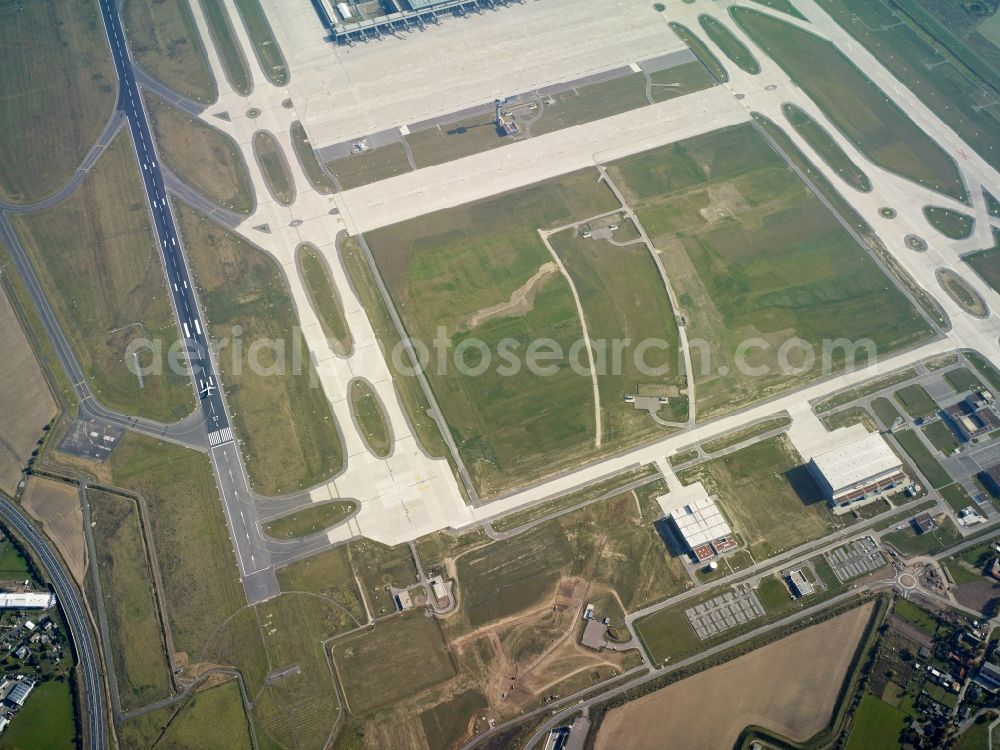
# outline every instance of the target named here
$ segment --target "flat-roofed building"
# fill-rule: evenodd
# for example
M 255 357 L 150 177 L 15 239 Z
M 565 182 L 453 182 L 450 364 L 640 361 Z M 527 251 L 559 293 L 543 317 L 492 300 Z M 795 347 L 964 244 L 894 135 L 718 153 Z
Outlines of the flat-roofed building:
M 670 511 L 669 517 L 693 556 L 700 562 L 737 546 L 732 530 L 715 501 L 717 497 L 713 495 L 693 499 L 681 506 Z
M 790 571 L 787 577 L 789 583 L 796 598 L 800 598 L 812 594 L 815 590 L 814 586 L 811 584 L 800 569 Z
M 4 592 L 0 594 L 0 609 L 13 609 L 20 610 L 39 609 L 44 610 L 49 609 L 55 605 L 56 599 L 54 594 L 46 592 L 12 593 Z
M 907 482 L 902 463 L 880 434 L 872 433 L 813 457 L 809 464 L 810 471 L 836 512 L 843 512 L 904 488 Z

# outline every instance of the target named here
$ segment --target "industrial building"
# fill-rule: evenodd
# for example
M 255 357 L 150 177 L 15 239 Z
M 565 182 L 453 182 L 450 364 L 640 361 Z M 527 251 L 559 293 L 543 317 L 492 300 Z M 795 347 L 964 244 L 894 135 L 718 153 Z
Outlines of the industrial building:
M 381 0 L 377 3 L 348 0 L 322 0 L 322 8 L 326 16 L 325 22 L 331 30 L 333 40 L 340 44 L 350 44 L 392 36 L 400 32 L 424 29 L 429 26 L 438 24 L 441 15 L 463 17 L 473 13 L 481 13 L 485 10 L 522 2 L 524 0 Z
M 10 593 L 4 592 L 0 594 L 0 609 L 31 610 L 37 609 L 44 610 L 49 609 L 55 605 L 56 601 L 55 595 L 47 592 L 17 593 Z
M 7 695 L 6 700 L 8 704 L 19 708 L 23 706 L 28 696 L 35 687 L 34 683 L 28 680 L 24 680 L 16 683 Z
M 716 495 L 693 499 L 686 504 L 671 511 L 669 516 L 691 554 L 699 563 L 737 546 L 732 530 L 716 503 Z
M 879 433 L 871 433 L 861 438 L 815 456 L 808 464 L 810 472 L 825 494 L 835 513 L 841 513 L 903 489 L 907 483 L 902 463 Z

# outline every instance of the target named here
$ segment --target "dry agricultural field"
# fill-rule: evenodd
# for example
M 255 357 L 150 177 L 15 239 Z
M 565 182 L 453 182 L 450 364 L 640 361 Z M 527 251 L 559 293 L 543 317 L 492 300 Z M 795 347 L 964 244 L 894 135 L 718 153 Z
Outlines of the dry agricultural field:
M 610 712 L 600 728 L 595 747 L 599 750 L 638 750 L 656 746 L 667 736 L 673 749 L 733 747 L 742 729 L 752 724 L 762 726 L 796 742 L 803 742 L 823 729 L 829 720 L 853 656 L 872 611 L 871 603 L 796 633 L 729 662 L 673 684 Z
M 75 581 L 82 585 L 86 567 L 87 553 L 83 527 L 82 510 L 78 487 L 65 483 L 33 476 L 28 482 L 22 498 L 22 505 L 33 518 L 41 524 L 45 533 L 53 542 L 69 569 Z
M 13 495 L 20 480 L 22 464 L 29 456 L 43 428 L 56 413 L 56 405 L 26 337 L 5 293 L 0 290 L 0 349 L 4 355 L 0 364 L 0 381 L 7 386 L 0 390 L 0 412 L 6 417 L 0 425 L 0 491 Z

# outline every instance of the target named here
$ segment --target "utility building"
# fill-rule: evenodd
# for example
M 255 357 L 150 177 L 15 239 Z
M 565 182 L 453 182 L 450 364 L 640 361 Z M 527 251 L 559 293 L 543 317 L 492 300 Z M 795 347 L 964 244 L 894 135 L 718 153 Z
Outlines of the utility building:
M 835 513 L 840 513 L 902 490 L 907 482 L 902 463 L 880 434 L 872 433 L 861 438 L 820 454 L 813 457 L 808 466 L 811 473 L 825 494 Z

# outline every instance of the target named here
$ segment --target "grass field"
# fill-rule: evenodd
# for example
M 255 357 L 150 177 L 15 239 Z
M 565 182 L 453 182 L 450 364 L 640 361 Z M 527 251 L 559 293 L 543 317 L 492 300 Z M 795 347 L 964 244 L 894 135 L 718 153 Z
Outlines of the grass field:
M 542 605 L 553 595 L 560 576 L 582 576 L 593 584 L 614 590 L 628 612 L 685 590 L 691 584 L 682 560 L 669 551 L 649 518 L 640 513 L 641 502 L 634 492 L 623 492 L 610 498 L 564 515 L 515 536 L 459 553 L 455 562 L 459 587 L 462 620 L 449 624 L 449 628 L 461 633 L 466 627 L 476 628 Z
M 832 717 L 843 682 L 850 677 L 852 662 L 871 615 L 872 605 L 864 605 L 757 649 L 612 710 L 599 727 L 595 748 L 599 750 L 619 749 L 626 750 L 657 746 L 658 738 L 684 736 L 690 747 L 707 748 L 738 747 L 737 737 L 748 724 L 759 724 L 796 744 L 803 743 L 823 729 Z M 654 651 L 657 660 L 662 659 L 660 652 Z
M 955 483 L 945 487 L 940 490 L 942 496 L 953 510 L 957 513 L 967 507 L 974 504 L 962 485 Z
M 301 167 L 314 188 L 321 194 L 329 194 L 335 191 L 335 187 L 321 167 L 315 152 L 312 147 L 304 128 L 298 120 L 291 124 L 289 130 L 292 143 Z
M 974 317 L 982 319 L 989 315 L 989 311 L 985 302 L 975 289 L 968 284 L 958 273 L 946 268 L 940 268 L 935 273 L 936 278 L 942 288 L 954 302 L 962 307 L 966 312 Z
M 6 539 L 0 542 L 0 580 L 34 580 L 35 576 L 29 571 L 27 562 L 21 555 L 13 543 Z
M 207 198 L 221 206 L 245 214 L 253 213 L 255 202 L 248 171 L 239 147 L 228 135 L 174 107 L 152 94 L 146 94 L 146 106 L 156 139 L 161 160 L 177 175 Z
M 135 500 L 90 489 L 88 496 L 92 518 L 96 563 L 102 586 L 120 698 L 125 709 L 135 708 L 155 700 L 168 697 L 172 690 L 170 671 L 139 514 Z
M 832 531 L 834 520 L 819 489 L 811 481 L 802 467 L 803 461 L 785 435 L 780 435 L 681 472 L 678 477 L 687 484 L 701 480 L 708 491 L 718 494 L 720 505 L 756 560 L 761 560 Z
M 549 242 L 562 261 L 579 295 L 590 338 L 595 341 L 608 343 L 617 338 L 659 342 L 657 349 L 650 349 L 638 363 L 631 348 L 622 359 L 620 367 L 614 365 L 611 346 L 595 350 L 602 414 L 602 443 L 625 447 L 663 433 L 664 428 L 656 424 L 646 412 L 637 410 L 623 400 L 624 395 L 649 392 L 668 397 L 674 402 L 659 410 L 660 417 L 675 421 L 687 418 L 686 397 L 679 392 L 686 386 L 676 321 L 662 281 L 646 246 L 641 243 L 618 248 L 603 240 L 583 239 L 577 229 L 570 229 L 551 236 Z M 643 363 L 650 370 L 643 374 Z M 648 373 L 663 372 L 659 376 Z
M 876 55 L 883 64 L 933 111 L 942 118 L 993 167 L 1000 167 L 1000 156 L 994 146 L 1000 136 L 999 96 L 987 86 L 982 85 L 976 74 L 948 48 L 953 41 L 948 34 L 940 35 L 933 29 L 923 30 L 918 16 L 912 12 L 921 0 L 910 0 L 890 7 L 882 0 L 819 0 L 819 5 Z M 947 13 L 962 12 L 959 5 L 948 3 Z M 879 15 L 874 20 L 865 17 L 874 12 Z M 853 17 L 860 17 L 864 23 L 851 22 Z M 1000 52 L 993 64 L 1000 62 Z M 998 86 L 999 77 L 992 85 Z
M 1000 372 L 994 367 L 990 361 L 977 352 L 967 352 L 966 356 L 968 360 L 986 381 L 996 390 L 1000 390 Z
M 549 500 L 522 508 L 491 521 L 491 525 L 495 531 L 511 531 L 529 523 L 593 500 L 602 496 L 614 494 L 616 490 L 638 479 L 655 475 L 659 472 L 653 464 L 626 471 L 609 479 L 590 484 L 586 488 L 564 494 Z M 653 488 L 660 488 L 661 494 L 667 492 L 665 482 L 661 479 L 652 483 Z M 640 491 L 645 491 L 646 487 L 640 487 Z
M 238 685 L 234 679 L 215 687 L 196 693 L 185 701 L 127 719 L 117 725 L 118 740 L 123 747 L 152 747 L 189 748 L 193 750 L 207 750 L 222 746 L 248 750 L 252 747 L 247 719 Z
M 7 417 L 0 426 L 0 490 L 12 496 L 16 493 L 17 485 L 22 476 L 21 470 L 43 434 L 43 430 L 57 413 L 56 405 L 25 332 L 5 291 L 0 286 L 0 350 L 4 355 L 0 363 L 0 380 L 6 387 L 0 389 L 0 412 Z
M 252 747 L 247 719 L 238 683 L 232 680 L 221 685 L 193 695 L 186 701 L 158 740 L 157 747 L 210 748 L 224 746 L 230 748 L 247 748 Z
M 562 567 L 568 564 L 573 556 L 572 549 L 558 525 L 550 523 L 538 527 L 510 539 L 471 551 L 459 557 L 456 563 L 463 611 L 473 628 L 541 603 L 544 597 L 553 593 Z
M 253 136 L 252 146 L 256 157 L 260 166 L 268 189 L 274 199 L 283 205 L 289 205 L 295 200 L 295 185 L 288 165 L 281 147 L 277 140 L 269 131 L 259 130 Z
M 669 25 L 671 29 L 691 50 L 713 79 L 721 84 L 729 81 L 729 76 L 724 66 L 699 37 L 684 25 L 670 21 Z
M 263 531 L 270 536 L 279 539 L 294 539 L 309 536 L 325 530 L 341 522 L 356 510 L 358 504 L 353 501 L 345 500 L 323 503 L 307 507 L 294 513 L 276 518 L 263 524 Z
M 918 374 L 914 368 L 906 368 L 888 376 L 871 379 L 858 387 L 841 391 L 817 404 L 816 413 L 822 413 L 864 397 L 915 378 Z
M 757 113 L 751 113 L 751 118 L 786 154 L 790 162 L 809 177 L 814 187 L 833 208 L 834 212 L 855 227 L 865 246 L 880 259 L 897 285 L 911 294 L 928 320 L 933 321 L 946 330 L 951 326 L 950 320 L 938 301 L 921 286 L 916 281 L 888 249 L 872 227 L 840 193 L 818 168 L 810 162 L 787 134 L 769 119 Z
M 384 301 L 377 288 L 373 273 L 356 240 L 350 237 L 339 248 L 340 258 L 354 290 L 365 310 L 384 354 L 389 353 L 400 344 L 400 337 L 390 317 Z M 418 442 L 425 452 L 434 457 L 444 457 L 447 453 L 447 448 L 436 423 L 428 414 L 430 407 L 427 398 L 416 377 L 393 372 L 394 384 Z M 408 365 L 410 360 L 403 359 Z
M 912 460 L 934 488 L 940 488 L 951 483 L 951 477 L 911 429 L 897 431 L 894 436 L 903 449 Z
M 968 368 L 963 366 L 948 371 L 944 376 L 949 385 L 953 388 L 956 393 L 962 393 L 968 390 L 976 390 L 982 388 L 981 380 Z
M 779 416 L 750 426 L 733 431 L 721 437 L 706 442 L 701 445 L 702 449 L 710 453 L 717 452 L 770 431 L 791 425 L 791 418 L 784 416 Z
M 842 53 L 831 43 L 784 22 L 744 8 L 734 8 L 733 16 L 749 36 L 766 50 L 768 55 L 805 91 L 830 119 L 867 157 L 880 166 L 940 192 L 965 201 L 967 192 L 954 161 L 904 113 L 893 103 Z
M 33 2 L 6 2 L 0 5 L 0 44 L 5 62 L 0 72 L 0 197 L 13 202 L 31 202 L 56 191 L 69 179 L 95 141 L 113 110 L 117 84 L 97 4 L 88 2 L 65 5 L 54 0 L 41 0 Z
M 177 203 L 176 210 L 212 337 L 219 341 L 233 336 L 234 326 L 241 326 L 244 345 L 238 355 L 233 347 L 221 350 L 217 359 L 225 385 L 235 431 L 240 440 L 251 480 L 258 492 L 274 495 L 312 486 L 341 471 L 344 459 L 340 439 L 328 401 L 318 384 L 300 331 L 294 307 L 279 267 L 271 257 L 187 207 Z M 258 343 L 275 342 L 273 348 Z
M 273 85 L 280 87 L 287 85 L 289 78 L 289 73 L 282 53 L 265 14 L 262 9 L 259 0 L 235 0 L 235 4 L 254 48 L 254 52 L 264 74 Z
M 993 228 L 994 246 L 962 257 L 991 289 L 1000 293 L 1000 230 Z
M 427 367 L 429 380 L 473 479 L 483 497 L 563 468 L 593 453 L 594 412 L 582 405 L 593 402 L 589 372 L 575 373 L 568 356 L 574 343 L 582 339 L 580 322 L 568 283 L 560 275 L 550 275 L 532 287 L 532 300 L 515 305 L 513 301 L 552 259 L 535 229 L 608 212 L 619 205 L 607 188 L 598 183 L 595 170 L 586 170 L 495 197 L 428 215 L 373 232 L 366 238 L 409 334 L 429 347 L 443 328 L 453 348 L 443 352 L 444 365 Z M 542 367 L 513 367 L 492 355 L 506 338 L 504 349 L 523 361 L 529 342 L 552 338 L 563 354 L 546 358 Z M 481 347 L 462 342 L 473 337 L 480 340 L 492 357 L 488 362 Z M 486 315 L 509 301 L 506 311 Z M 455 364 L 464 362 L 465 375 Z
M 927 418 L 938 411 L 939 406 L 920 384 L 913 384 L 896 391 L 894 395 L 895 400 L 901 405 L 909 416 L 916 418 Z
M 379 181 L 411 171 L 404 146 L 400 143 L 393 143 L 360 153 L 353 153 L 348 156 L 326 163 L 327 168 L 333 173 L 341 185 L 346 190 Z
M 362 435 L 370 450 L 377 456 L 385 458 L 393 451 L 393 437 L 382 405 L 372 386 L 365 380 L 361 378 L 354 378 L 350 384 L 350 395 L 352 412 Z
M 185 653 L 192 663 L 203 658 L 203 650 L 213 630 L 245 604 L 229 535 L 209 460 L 204 454 L 129 433 L 120 442 L 109 462 L 115 484 L 143 495 L 148 505 L 150 530 L 153 538 L 165 591 L 164 606 L 177 650 Z
M 453 698 L 421 713 L 420 721 L 430 748 L 449 748 L 465 736 L 469 722 L 475 715 L 489 706 L 484 695 L 476 690 L 466 690 Z
M 865 693 L 854 715 L 850 737 L 847 744 L 847 750 L 868 750 L 872 748 L 882 748 L 897 747 L 898 739 L 905 726 L 906 713 L 882 701 L 869 693 Z
M 808 113 L 791 103 L 787 103 L 782 106 L 782 110 L 787 120 L 795 129 L 816 151 L 827 165 L 852 187 L 860 192 L 870 192 L 872 188 L 870 181 L 863 171 L 857 167 L 827 130 L 813 119 Z
M 598 120 L 645 106 L 649 103 L 645 93 L 645 76 L 639 72 L 626 76 L 543 97 L 543 107 L 537 120 L 531 123 L 531 136 L 538 136 L 568 127 Z
M 704 32 L 723 52 L 732 62 L 745 72 L 752 75 L 760 73 L 760 65 L 749 49 L 721 22 L 712 16 L 701 15 L 698 20 Z
M 431 166 L 485 151 L 507 144 L 510 140 L 501 136 L 497 131 L 494 110 L 490 110 L 461 120 L 416 131 L 405 136 L 405 141 L 410 148 L 417 168 Z M 405 159 L 405 152 L 402 159 L 399 163 L 402 170 Z
M 77 747 L 77 736 L 74 720 L 74 707 L 69 682 L 47 681 L 37 686 L 16 717 L 0 736 L 0 750 L 71 750 Z
M 261 696 L 254 704 L 254 714 L 265 740 L 283 747 L 324 747 L 340 715 L 341 705 L 334 683 L 334 678 L 323 641 L 354 626 L 353 620 L 340 608 L 321 598 L 305 594 L 283 594 L 255 606 L 270 668 L 297 667 L 293 672 L 269 681 Z M 385 649 L 384 657 L 389 659 L 393 649 Z M 404 666 L 412 671 L 416 663 L 412 662 Z
M 346 320 L 343 308 L 331 278 L 327 262 L 315 246 L 309 243 L 302 243 L 296 250 L 296 264 L 311 303 L 325 335 L 333 350 L 343 356 L 348 356 L 353 350 L 354 342 Z
M 417 577 L 411 553 L 406 543 L 391 547 L 364 538 L 351 541 L 348 546 L 351 563 L 373 616 L 393 613 L 396 609 L 389 587 L 408 588 L 417 583 Z
M 218 90 L 207 57 L 203 41 L 195 23 L 188 0 L 166 0 L 150 3 L 139 0 L 128 0 L 122 6 L 122 14 L 130 49 L 137 63 L 154 77 L 178 93 L 206 104 L 216 101 Z
M 929 205 L 923 207 L 923 212 L 928 222 L 946 236 L 952 239 L 964 239 L 970 236 L 975 226 L 975 217 L 941 207 Z
M 346 609 L 359 625 L 364 621 L 365 615 L 361 595 L 354 580 L 354 575 L 347 545 L 341 545 L 277 569 L 277 574 L 280 585 L 283 592 L 304 592 L 313 593 L 332 600 Z
M 252 82 L 247 66 L 247 62 L 232 28 L 230 19 L 223 0 L 188 0 L 192 2 L 196 1 L 200 3 L 208 25 L 209 31 L 230 84 L 236 92 L 246 97 L 252 89 Z
M 911 526 L 898 531 L 891 532 L 883 535 L 883 541 L 890 543 L 906 555 L 931 555 L 939 553 L 956 544 L 962 539 L 949 517 L 943 515 L 936 517 L 939 525 L 936 530 L 923 533 L 918 535 Z
M 425 616 L 419 610 L 375 624 L 373 629 L 347 636 L 334 642 L 331 649 L 338 676 L 345 693 L 351 713 L 357 715 L 399 700 L 451 678 L 455 673 L 455 668 L 445 648 L 445 643 L 436 620 Z
M 945 455 L 950 455 L 959 447 L 960 443 L 946 423 L 942 419 L 927 425 L 922 428 L 923 432 L 934 446 Z
M 182 377 L 166 365 L 166 351 L 178 337 L 156 240 L 152 234 L 128 134 L 122 132 L 105 151 L 83 184 L 67 200 L 52 208 L 15 217 L 13 222 L 53 307 L 97 398 L 106 406 L 124 413 L 168 421 L 179 419 L 191 411 L 194 400 L 186 372 Z M 141 344 L 144 337 L 163 350 L 161 360 L 147 346 L 137 351 L 136 361 L 144 366 L 162 364 L 162 374 L 143 375 L 142 386 L 127 362 L 130 344 Z
M 609 171 L 623 190 L 663 260 L 681 307 L 689 313 L 699 416 L 719 414 L 819 376 L 824 358 L 832 371 L 867 360 L 864 346 L 852 352 L 828 342 L 870 338 L 880 355 L 918 341 L 930 333 L 927 324 L 859 246 L 749 124 L 727 128 L 614 162 Z
M 654 102 L 664 101 L 708 88 L 716 84 L 716 82 L 702 63 L 696 60 L 659 71 L 650 74 L 651 92 Z

